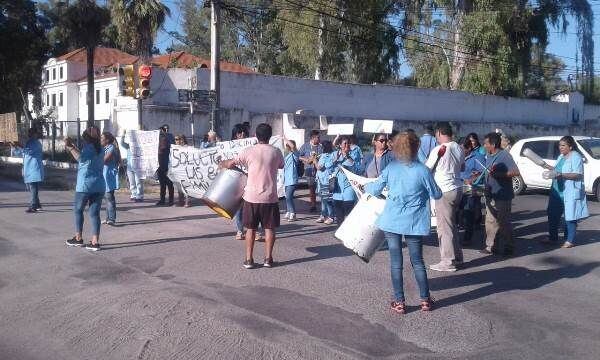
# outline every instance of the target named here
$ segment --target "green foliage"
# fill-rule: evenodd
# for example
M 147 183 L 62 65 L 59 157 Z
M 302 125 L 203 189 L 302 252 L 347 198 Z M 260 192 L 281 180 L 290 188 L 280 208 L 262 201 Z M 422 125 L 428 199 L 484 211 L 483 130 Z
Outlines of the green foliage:
M 46 59 L 46 54 L 49 49 L 44 28 L 44 19 L 38 15 L 35 3 L 29 0 L 0 0 L 0 89 L 0 113 L 20 111 L 23 103 L 19 91 L 20 87 L 24 93 L 36 91 L 41 81 L 42 67 Z

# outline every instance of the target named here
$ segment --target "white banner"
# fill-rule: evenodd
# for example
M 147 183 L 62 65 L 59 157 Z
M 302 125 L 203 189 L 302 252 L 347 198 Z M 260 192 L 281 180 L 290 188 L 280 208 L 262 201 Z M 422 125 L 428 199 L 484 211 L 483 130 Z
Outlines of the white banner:
M 200 149 L 189 146 L 182 146 L 172 145 L 171 147 L 168 176 L 172 181 L 180 184 L 183 191 L 189 196 L 196 198 L 201 198 L 217 175 L 218 171 L 218 165 L 222 160 L 226 160 L 234 158 L 244 149 L 257 143 L 257 138 L 247 138 L 243 139 L 216 143 L 214 147 L 204 149 Z M 284 183 L 283 170 L 279 170 L 277 180 L 278 194 L 279 198 L 284 196 Z M 281 137 L 275 136 L 270 139 L 270 144 L 282 150 L 283 144 Z
M 159 130 L 148 131 L 136 130 L 129 130 L 126 134 L 125 140 L 130 146 L 128 151 L 131 152 L 131 164 L 128 164 L 136 174 L 138 174 L 143 178 L 152 177 L 158 168 L 159 167 L 158 158 L 159 134 Z
M 354 124 L 329 124 L 327 130 L 327 135 L 352 135 L 354 131 Z
M 365 119 L 363 125 L 363 132 L 368 133 L 382 133 L 391 134 L 393 130 L 393 126 L 394 122 L 390 120 L 381 120 Z

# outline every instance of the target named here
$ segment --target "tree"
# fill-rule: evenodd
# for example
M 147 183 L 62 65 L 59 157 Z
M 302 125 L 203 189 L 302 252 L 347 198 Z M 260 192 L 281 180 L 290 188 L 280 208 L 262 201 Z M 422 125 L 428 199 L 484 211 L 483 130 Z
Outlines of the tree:
M 149 63 L 152 56 L 154 45 L 154 40 L 158 31 L 163 25 L 167 16 L 170 16 L 170 10 L 159 0 L 111 0 L 111 13 L 113 21 L 118 31 L 119 37 L 119 43 L 124 51 L 133 53 L 139 55 L 143 63 Z
M 41 79 L 42 68 L 47 56 L 48 46 L 44 27 L 42 23 L 42 19 L 38 16 L 35 3 L 29 0 L 0 0 L 0 89 L 0 113 L 19 111 L 23 103 L 19 90 L 20 88 L 25 93 L 38 91 Z
M 70 38 L 79 46 L 86 48 L 87 74 L 87 95 L 86 100 L 88 111 L 88 126 L 94 124 L 94 52 L 96 47 L 101 41 L 103 32 L 110 22 L 110 14 L 107 8 L 97 6 L 94 0 L 79 0 L 76 4 L 69 6 L 66 11 L 64 17 L 64 23 Z

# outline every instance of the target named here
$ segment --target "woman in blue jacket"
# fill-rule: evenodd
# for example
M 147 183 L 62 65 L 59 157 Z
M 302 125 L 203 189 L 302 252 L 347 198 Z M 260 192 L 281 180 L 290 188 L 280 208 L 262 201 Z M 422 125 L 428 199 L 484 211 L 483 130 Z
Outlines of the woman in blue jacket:
M 119 189 L 118 178 L 118 170 L 121 157 L 114 136 L 109 132 L 104 132 L 101 137 L 101 144 L 104 150 L 104 161 L 103 174 L 106 186 L 105 191 L 105 198 L 107 202 L 106 207 L 106 219 L 103 223 L 110 225 L 115 225 L 116 219 L 116 207 L 115 190 Z
M 336 177 L 336 185 L 332 195 L 334 202 L 336 216 L 338 224 L 341 224 L 353 208 L 357 199 L 356 194 L 351 185 L 347 177 L 340 168 L 341 167 L 354 173 L 360 173 L 361 164 L 360 163 L 361 159 L 354 157 L 351 151 L 351 144 L 348 137 L 343 136 L 340 141 L 339 150 L 333 152 L 333 164 L 335 168 L 332 175 Z M 354 154 L 358 154 L 356 151 Z
M 402 273 L 403 264 L 402 247 L 402 236 L 406 241 L 415 278 L 420 290 L 421 304 L 421 311 L 428 311 L 432 309 L 432 305 L 425 265 L 422 257 L 423 238 L 430 234 L 430 198 L 437 199 L 442 198 L 442 193 L 428 168 L 417 160 L 417 155 L 419 147 L 419 138 L 412 132 L 403 132 L 396 136 L 393 148 L 398 160 L 394 161 L 387 166 L 377 180 L 365 185 L 366 192 L 376 196 L 380 195 L 385 187 L 389 190 L 383 213 L 377 220 L 378 227 L 383 231 L 389 247 L 391 268 L 391 276 L 395 299 L 391 304 L 391 309 L 401 314 L 406 312 Z
M 332 142 L 328 140 L 322 142 L 322 147 L 323 151 L 319 157 L 316 169 L 317 191 L 320 197 L 321 203 L 321 212 L 319 218 L 315 221 L 318 223 L 323 223 L 326 225 L 330 225 L 334 223 L 335 215 L 333 199 L 329 187 L 329 180 L 335 169 L 335 154 Z
M 298 181 L 298 168 L 299 156 L 295 141 L 285 139 L 285 145 L 287 152 L 286 156 L 284 158 L 284 184 L 285 190 L 286 210 L 285 219 L 289 222 L 296 221 L 296 211 L 294 201 L 294 194 Z
M 84 131 L 83 136 L 84 144 L 81 151 L 75 147 L 69 137 L 65 141 L 65 145 L 68 151 L 78 163 L 77 182 L 74 203 L 74 212 L 76 233 L 73 238 L 66 240 L 66 244 L 70 246 L 84 246 L 82 234 L 84 220 L 83 213 L 86 205 L 89 204 L 89 216 L 92 223 L 92 235 L 91 242 L 86 245 L 86 249 L 96 251 L 100 249 L 99 241 L 100 225 L 100 209 L 105 192 L 106 186 L 103 174 L 104 162 L 104 152 L 100 142 L 100 133 L 98 127 L 92 126 Z
M 566 225 L 564 234 L 565 240 L 562 246 L 564 248 L 570 248 L 574 246 L 576 232 L 577 222 L 582 219 L 589 217 L 584 186 L 584 172 L 583 159 L 581 155 L 576 149 L 576 145 L 572 136 L 565 136 L 559 140 L 559 148 L 560 154 L 557 160 L 555 167 L 547 166 L 553 179 L 550 194 L 547 210 L 549 231 L 549 238 L 543 241 L 547 243 L 554 243 L 558 242 L 558 229 L 561 218 L 564 215 Z
M 39 200 L 39 187 L 44 178 L 44 168 L 42 160 L 43 154 L 43 150 L 42 145 L 39 139 L 39 130 L 35 128 L 30 128 L 28 132 L 29 138 L 22 150 L 23 156 L 23 174 L 24 182 L 31 194 L 31 201 L 29 207 L 25 212 L 28 213 L 34 213 L 43 209 Z

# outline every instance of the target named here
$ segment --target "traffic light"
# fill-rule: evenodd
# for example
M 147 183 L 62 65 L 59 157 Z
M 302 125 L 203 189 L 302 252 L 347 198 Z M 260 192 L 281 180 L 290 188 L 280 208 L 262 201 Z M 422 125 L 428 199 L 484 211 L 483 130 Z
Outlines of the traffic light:
M 135 97 L 135 74 L 134 65 L 126 65 L 119 67 L 119 73 L 121 89 L 121 95 L 124 96 Z
M 139 82 L 140 87 L 139 94 L 140 98 L 145 99 L 149 97 L 151 92 L 150 89 L 150 80 L 152 76 L 152 67 L 148 65 L 140 65 L 138 72 L 140 83 Z

